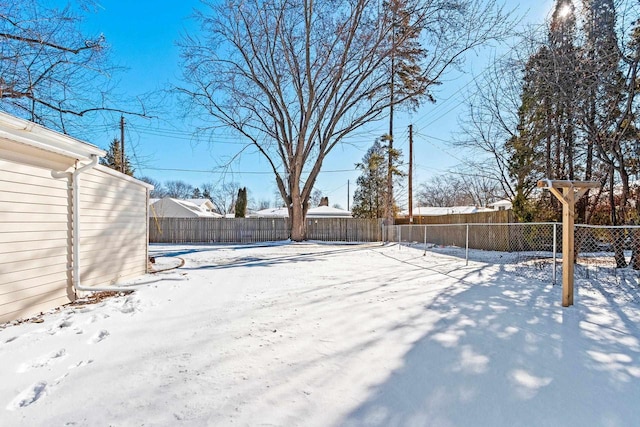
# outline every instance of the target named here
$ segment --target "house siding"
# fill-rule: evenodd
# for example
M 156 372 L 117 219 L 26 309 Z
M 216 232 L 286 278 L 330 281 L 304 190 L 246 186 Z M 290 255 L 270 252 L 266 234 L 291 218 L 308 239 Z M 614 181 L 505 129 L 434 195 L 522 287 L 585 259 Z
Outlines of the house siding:
M 33 315 L 72 301 L 76 298 L 72 283 L 72 195 L 69 178 L 55 179 L 50 172 L 72 170 L 76 160 L 0 138 L 0 323 Z M 99 165 L 79 175 L 80 219 L 80 278 L 83 286 L 106 286 L 144 274 L 147 270 L 148 244 L 147 187 L 137 181 L 119 176 Z
M 100 286 L 111 285 L 121 281 L 136 277 L 146 272 L 148 256 L 147 249 L 147 189 L 139 184 L 113 176 L 104 167 L 98 166 L 80 175 L 80 208 L 81 212 L 80 239 L 80 264 L 82 286 Z
M 69 245 L 71 240 L 71 213 L 68 201 L 71 195 L 68 185 L 69 181 L 52 179 L 51 170 L 65 170 L 73 165 L 74 160 L 35 149 L 29 149 L 5 140 L 0 140 L 0 323 L 43 311 L 70 301 L 73 295 L 69 285 L 71 278 Z

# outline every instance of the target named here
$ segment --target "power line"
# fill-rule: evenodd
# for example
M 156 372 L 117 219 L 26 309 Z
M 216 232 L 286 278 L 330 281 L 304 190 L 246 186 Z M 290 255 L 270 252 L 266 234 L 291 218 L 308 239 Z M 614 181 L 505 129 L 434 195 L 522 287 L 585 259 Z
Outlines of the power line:
M 230 173 L 239 174 L 271 175 L 275 172 L 272 171 L 239 171 L 235 170 L 225 171 L 208 170 L 194 169 L 168 168 L 163 168 L 145 167 L 144 170 L 163 171 L 183 172 L 194 173 L 224 174 Z M 319 174 L 320 173 L 341 173 L 354 172 L 358 169 L 341 169 L 339 170 L 320 170 Z M 278 173 L 286 174 L 286 172 L 279 171 Z

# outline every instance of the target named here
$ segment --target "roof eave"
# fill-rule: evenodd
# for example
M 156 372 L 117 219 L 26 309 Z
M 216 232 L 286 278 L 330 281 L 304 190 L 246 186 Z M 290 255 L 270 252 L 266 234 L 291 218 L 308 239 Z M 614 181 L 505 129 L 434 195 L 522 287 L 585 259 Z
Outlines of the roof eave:
M 67 135 L 46 128 L 37 124 L 8 114 L 0 111 L 0 138 L 4 138 L 19 143 L 74 159 L 83 160 L 89 159 L 93 156 L 103 157 L 107 152 L 97 147 Z

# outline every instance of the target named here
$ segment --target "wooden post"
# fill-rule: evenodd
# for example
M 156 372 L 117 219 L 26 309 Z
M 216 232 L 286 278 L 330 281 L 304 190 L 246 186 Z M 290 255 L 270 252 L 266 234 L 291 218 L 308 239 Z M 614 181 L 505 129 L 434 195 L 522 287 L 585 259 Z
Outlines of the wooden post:
M 563 188 L 563 196 L 567 203 L 563 203 L 563 272 L 562 305 L 565 307 L 573 305 L 574 300 L 573 296 L 574 292 L 574 254 L 575 246 L 574 235 L 575 205 L 575 194 L 573 188 Z
M 574 230 L 575 202 L 581 198 L 590 188 L 597 188 L 601 183 L 590 181 L 548 180 L 542 180 L 537 183 L 538 187 L 546 188 L 563 204 L 563 242 L 562 273 L 563 277 L 562 300 L 562 306 L 566 307 L 572 305 L 574 300 L 574 252 L 575 248 L 574 243 Z

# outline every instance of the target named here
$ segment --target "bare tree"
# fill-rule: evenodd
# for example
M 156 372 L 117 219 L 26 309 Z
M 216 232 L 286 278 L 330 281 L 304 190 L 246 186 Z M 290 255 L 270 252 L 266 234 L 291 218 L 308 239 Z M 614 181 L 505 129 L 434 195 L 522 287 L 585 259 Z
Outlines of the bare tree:
M 390 11 L 377 0 L 322 1 L 306 0 L 229 0 L 224 2 L 205 1 L 207 12 L 198 14 L 201 24 L 201 38 L 187 37 L 182 40 L 186 86 L 180 89 L 194 105 L 223 124 L 236 130 L 266 158 L 274 174 L 277 186 L 289 210 L 292 240 L 304 240 L 306 233 L 304 220 L 315 181 L 327 156 L 346 136 L 373 120 L 382 118 L 390 104 L 388 67 L 393 54 L 411 38 L 412 32 L 397 34 L 392 44 L 390 35 L 394 28 L 394 20 L 389 18 Z M 428 92 L 428 86 L 437 83 L 447 69 L 460 63 L 465 52 L 485 42 L 505 35 L 508 16 L 492 0 L 426 1 L 407 1 L 414 18 L 412 22 L 420 24 L 426 53 L 421 65 L 427 87 L 419 85 L 396 95 L 391 102 L 399 104 Z
M 323 197 L 322 191 L 318 189 L 314 189 L 310 197 L 309 202 L 309 206 L 312 207 L 316 207 L 320 206 L 320 202 Z
M 91 116 L 98 112 L 125 112 L 144 116 L 143 110 L 136 112 L 124 111 L 122 99 L 116 103 L 110 98 L 113 91 L 113 74 L 117 69 L 109 62 L 108 49 L 105 38 L 102 34 L 86 35 L 80 29 L 81 17 L 70 4 L 63 8 L 48 5 L 56 3 L 33 0 L 0 0 L 0 107 L 6 111 L 38 123 L 61 130 L 66 133 L 73 133 L 73 126 L 80 117 Z M 80 6 L 89 6 L 87 1 L 80 0 Z
M 179 180 L 166 181 L 165 186 L 166 192 L 164 197 L 169 197 L 179 199 L 187 199 L 192 197 L 193 191 L 193 186 L 183 181 Z
M 166 196 L 166 190 L 161 182 L 150 177 L 146 176 L 136 178 L 153 186 L 154 186 L 149 195 L 150 198 L 162 198 Z
M 219 213 L 223 215 L 234 213 L 238 192 L 242 188 L 238 182 L 226 182 L 208 191 L 210 191 L 211 200 Z
M 500 185 L 499 181 L 489 174 L 484 174 L 482 170 L 475 171 L 473 170 L 457 172 L 457 179 L 462 183 L 463 191 L 471 205 L 485 207 L 494 202 L 505 197 Z
M 267 199 L 262 198 L 257 200 L 253 197 L 249 197 L 248 199 L 248 203 L 247 212 L 250 213 L 261 210 L 270 208 L 272 203 L 272 202 Z
M 427 182 L 421 184 L 417 194 L 417 203 L 422 206 L 439 207 L 444 207 L 468 205 L 473 204 L 473 200 L 469 196 L 461 180 L 455 175 L 434 176 Z

